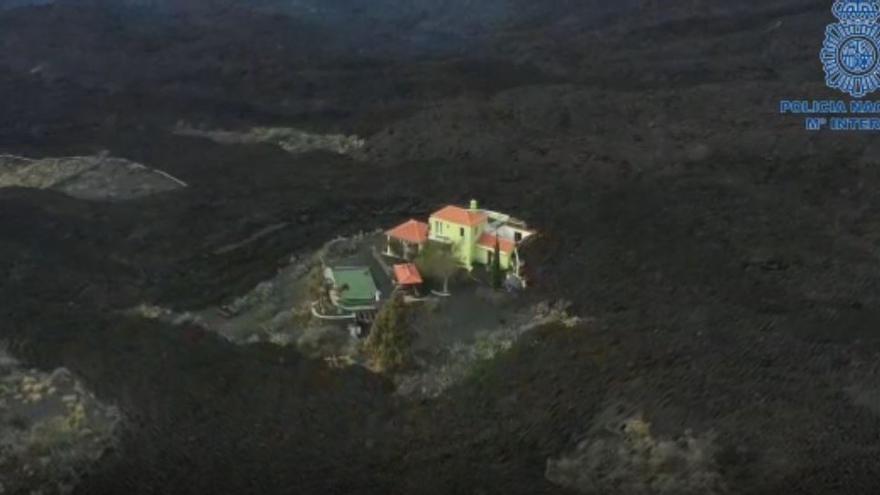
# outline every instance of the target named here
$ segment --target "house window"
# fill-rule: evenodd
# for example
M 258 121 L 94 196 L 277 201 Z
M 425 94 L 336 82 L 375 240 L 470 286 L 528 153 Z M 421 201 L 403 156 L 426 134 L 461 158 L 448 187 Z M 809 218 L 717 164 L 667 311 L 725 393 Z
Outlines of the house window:
M 463 237 L 465 236 L 464 228 L 460 228 L 460 236 Z
M 520 232 L 515 232 L 514 237 L 514 238 L 516 242 L 520 242 L 522 239 L 522 233 Z

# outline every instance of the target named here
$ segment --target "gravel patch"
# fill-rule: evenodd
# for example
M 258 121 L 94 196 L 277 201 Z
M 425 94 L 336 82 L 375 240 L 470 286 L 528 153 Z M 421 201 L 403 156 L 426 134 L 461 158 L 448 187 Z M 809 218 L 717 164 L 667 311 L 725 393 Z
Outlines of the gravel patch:
M 698 435 L 686 430 L 676 438 L 659 438 L 652 433 L 651 426 L 644 417 L 638 414 L 622 418 L 619 411 L 612 407 L 596 422 L 588 435 L 574 450 L 556 458 L 548 459 L 545 475 L 552 483 L 586 493 L 599 493 L 677 495 L 708 495 L 728 493 L 714 459 L 716 450 L 712 433 Z
M 11 187 L 18 187 L 55 190 L 79 199 L 114 201 L 133 199 L 178 189 L 188 185 L 184 182 L 162 171 L 149 168 L 143 165 L 120 158 L 101 156 L 88 156 L 33 159 L 8 155 L 0 155 L 0 188 Z
M 490 328 L 477 332 L 473 341 L 458 340 L 444 345 L 432 352 L 430 357 L 421 359 L 414 370 L 395 377 L 397 384 L 396 394 L 403 396 L 433 398 L 470 376 L 481 363 L 489 362 L 501 353 L 510 349 L 526 333 L 551 323 L 561 323 L 569 327 L 576 326 L 581 319 L 568 313 L 569 304 L 563 301 L 553 304 L 541 303 L 512 319 L 513 323 Z
M 121 416 L 117 408 L 102 403 L 74 376 L 66 368 L 59 368 L 49 373 L 36 370 L 22 369 L 17 361 L 0 347 L 0 493 L 70 493 L 80 478 L 114 445 Z
M 174 134 L 208 139 L 220 144 L 251 144 L 264 143 L 273 144 L 292 154 L 297 154 L 315 151 L 327 151 L 343 155 L 350 155 L 363 148 L 365 141 L 357 136 L 350 136 L 339 134 L 315 134 L 291 128 L 263 127 L 257 127 L 244 131 L 214 130 L 199 129 L 180 124 L 174 130 Z

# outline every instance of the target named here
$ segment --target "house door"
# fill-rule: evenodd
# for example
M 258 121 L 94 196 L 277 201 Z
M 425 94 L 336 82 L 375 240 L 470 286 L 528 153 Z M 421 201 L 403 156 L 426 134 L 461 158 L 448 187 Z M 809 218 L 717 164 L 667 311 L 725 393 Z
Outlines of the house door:
M 489 253 L 488 251 L 488 266 L 492 267 L 494 260 L 494 252 L 490 251 Z

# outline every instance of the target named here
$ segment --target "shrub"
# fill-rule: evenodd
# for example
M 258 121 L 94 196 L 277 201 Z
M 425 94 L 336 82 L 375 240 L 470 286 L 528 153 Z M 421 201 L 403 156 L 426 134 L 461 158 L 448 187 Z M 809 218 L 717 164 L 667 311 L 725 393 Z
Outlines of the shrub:
M 321 263 L 317 263 L 313 267 L 308 276 L 308 289 L 311 300 L 318 302 L 320 308 L 326 308 L 329 301 L 329 296 L 327 290 L 327 284 L 324 275 L 324 270 Z
M 500 257 L 500 247 L 498 239 L 496 238 L 494 249 L 493 261 L 491 268 L 491 277 L 492 287 L 497 290 L 501 288 L 503 280 L 503 272 L 501 268 Z
M 367 352 L 376 367 L 383 371 L 394 371 L 402 368 L 409 363 L 413 338 L 412 332 L 409 326 L 410 322 L 409 313 L 401 292 L 395 292 L 392 297 L 379 312 L 374 322 L 365 346 Z

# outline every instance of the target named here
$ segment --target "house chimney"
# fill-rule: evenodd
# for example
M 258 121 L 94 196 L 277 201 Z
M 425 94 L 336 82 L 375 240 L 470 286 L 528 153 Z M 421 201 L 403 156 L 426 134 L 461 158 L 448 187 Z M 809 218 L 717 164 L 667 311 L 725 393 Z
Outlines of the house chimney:
M 478 202 L 476 199 L 472 199 L 470 202 L 470 210 L 474 211 L 478 209 Z

